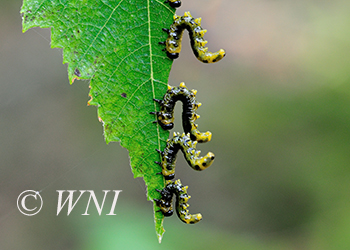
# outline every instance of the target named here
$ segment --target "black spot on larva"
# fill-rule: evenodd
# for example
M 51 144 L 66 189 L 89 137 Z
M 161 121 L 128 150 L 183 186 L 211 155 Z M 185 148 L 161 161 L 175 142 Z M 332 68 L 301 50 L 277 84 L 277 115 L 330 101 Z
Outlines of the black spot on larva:
M 76 68 L 74 71 L 74 73 L 76 76 L 81 77 L 81 73 L 80 73 L 79 69 Z
M 125 98 L 127 97 L 127 94 L 126 93 L 122 93 L 121 96 Z
M 191 221 L 188 223 L 193 224 L 195 223 L 195 221 Z
M 204 162 L 202 165 L 205 167 L 207 164 Z
M 200 167 L 197 165 L 194 166 L 195 170 L 200 170 Z
M 212 155 L 211 160 L 214 160 L 215 156 L 213 156 Z

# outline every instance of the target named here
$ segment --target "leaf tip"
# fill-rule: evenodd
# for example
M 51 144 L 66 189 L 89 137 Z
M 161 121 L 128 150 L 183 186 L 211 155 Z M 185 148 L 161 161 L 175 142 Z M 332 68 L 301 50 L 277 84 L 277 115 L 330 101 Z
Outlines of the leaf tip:
M 163 234 L 157 234 L 159 244 L 160 244 L 162 240 Z

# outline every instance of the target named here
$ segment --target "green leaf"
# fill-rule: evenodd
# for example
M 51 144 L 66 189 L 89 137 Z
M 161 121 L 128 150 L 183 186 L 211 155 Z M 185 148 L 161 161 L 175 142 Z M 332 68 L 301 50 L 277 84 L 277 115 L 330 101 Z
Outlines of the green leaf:
M 164 179 L 162 175 L 155 175 L 162 170 L 154 161 L 160 161 L 160 156 L 154 149 L 161 149 L 165 147 L 169 132 L 162 130 L 159 125 L 152 122 L 157 118 L 149 113 L 158 109 L 152 98 L 161 98 L 166 91 L 168 78 L 172 63 L 166 56 L 158 42 L 165 40 L 167 35 L 161 28 L 169 27 L 173 20 L 174 10 L 160 0 L 52 0 L 24 0 L 21 12 L 23 16 L 23 32 L 33 27 L 51 28 L 51 47 L 56 48 L 63 48 L 63 63 L 68 63 L 68 74 L 71 84 L 76 79 L 90 79 L 90 93 L 91 99 L 88 104 L 98 106 L 98 116 L 104 127 L 104 134 L 106 142 L 118 141 L 129 151 L 131 164 L 134 177 L 143 177 L 148 188 L 147 193 L 147 199 L 152 200 L 159 197 L 159 193 L 154 190 L 164 188 Z M 163 214 L 155 212 L 154 216 L 157 235 L 160 242 L 164 232 L 163 225 Z M 158 209 L 154 206 L 154 212 Z

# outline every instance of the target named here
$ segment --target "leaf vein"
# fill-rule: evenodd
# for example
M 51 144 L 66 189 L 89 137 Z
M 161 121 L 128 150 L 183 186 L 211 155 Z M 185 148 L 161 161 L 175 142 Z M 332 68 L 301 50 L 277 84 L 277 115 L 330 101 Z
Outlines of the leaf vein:
M 109 21 L 112 17 L 112 16 L 114 13 L 124 0 L 121 0 L 115 7 L 112 11 L 110 15 L 107 19 L 103 26 L 100 29 L 97 34 L 92 41 L 87 49 L 84 53 L 80 58 L 78 62 L 77 66 L 77 68 L 79 64 L 88 52 L 92 47 L 94 43 L 98 37 L 99 35 L 106 26 Z

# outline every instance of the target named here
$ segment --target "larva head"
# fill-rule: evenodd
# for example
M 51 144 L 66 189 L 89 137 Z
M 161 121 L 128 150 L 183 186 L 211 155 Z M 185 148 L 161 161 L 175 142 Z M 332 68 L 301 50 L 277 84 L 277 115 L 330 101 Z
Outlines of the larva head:
M 172 53 L 167 51 L 167 54 L 168 58 L 173 59 L 177 59 L 179 57 L 179 53 L 175 52 L 176 53 Z
M 169 5 L 173 8 L 177 8 L 181 6 L 181 1 L 177 0 L 169 0 Z
M 168 204 L 166 205 L 158 205 L 160 209 L 160 210 L 163 214 L 165 217 L 169 217 L 169 216 L 173 215 L 173 209 L 172 204 Z
M 170 130 L 174 127 L 174 123 L 173 122 L 169 122 L 166 120 L 158 120 L 159 125 L 163 128 L 162 129 L 166 130 Z

